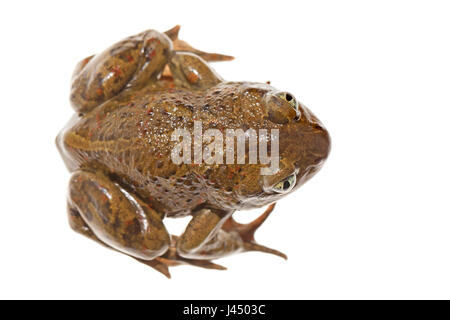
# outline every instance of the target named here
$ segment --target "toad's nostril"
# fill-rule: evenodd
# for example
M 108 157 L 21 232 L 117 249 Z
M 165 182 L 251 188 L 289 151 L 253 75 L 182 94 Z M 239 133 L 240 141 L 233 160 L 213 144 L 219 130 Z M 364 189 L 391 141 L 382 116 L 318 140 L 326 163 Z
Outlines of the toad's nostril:
M 326 129 L 321 125 L 317 123 L 314 123 L 313 125 L 314 129 L 321 131 L 326 131 Z

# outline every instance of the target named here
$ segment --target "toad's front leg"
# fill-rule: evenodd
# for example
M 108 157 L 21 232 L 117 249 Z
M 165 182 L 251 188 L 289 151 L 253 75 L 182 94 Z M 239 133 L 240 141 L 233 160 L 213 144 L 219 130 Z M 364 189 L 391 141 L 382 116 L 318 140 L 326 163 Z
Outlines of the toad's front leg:
M 286 259 L 286 255 L 276 250 L 257 244 L 254 239 L 254 233 L 257 229 L 265 220 L 273 210 L 275 204 L 272 204 L 261 216 L 251 223 L 247 224 L 240 224 L 234 221 L 231 216 L 233 212 L 225 213 L 211 209 L 202 209 L 195 213 L 182 236 L 178 239 L 176 247 L 179 255 L 186 258 L 193 259 L 214 259 L 226 256 L 235 253 L 249 251 L 259 251 L 274 254 Z
M 170 243 L 170 237 L 163 224 L 160 215 L 149 207 L 138 198 L 131 194 L 109 179 L 107 175 L 101 172 L 77 171 L 72 176 L 69 187 L 69 208 L 78 214 L 81 221 L 75 220 L 71 221 L 72 227 L 88 236 L 130 256 L 147 261 L 151 260 L 162 255 L 168 250 Z M 78 215 L 71 214 L 72 219 Z

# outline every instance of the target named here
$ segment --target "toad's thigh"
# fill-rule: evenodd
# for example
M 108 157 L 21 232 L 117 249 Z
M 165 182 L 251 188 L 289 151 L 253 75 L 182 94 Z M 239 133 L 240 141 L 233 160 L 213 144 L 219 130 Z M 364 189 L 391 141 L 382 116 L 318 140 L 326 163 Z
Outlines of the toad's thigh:
M 96 173 L 84 171 L 77 171 L 72 176 L 69 187 L 69 204 L 74 207 L 98 239 L 110 246 L 122 252 L 141 259 L 149 260 L 161 255 L 167 250 L 170 243 L 170 237 L 165 228 L 160 216 L 137 197 L 129 193 L 102 173 Z

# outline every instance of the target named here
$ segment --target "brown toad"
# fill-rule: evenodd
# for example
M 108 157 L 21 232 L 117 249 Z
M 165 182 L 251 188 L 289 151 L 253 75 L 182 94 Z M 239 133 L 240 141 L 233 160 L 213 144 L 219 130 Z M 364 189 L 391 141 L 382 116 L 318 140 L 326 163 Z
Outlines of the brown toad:
M 330 151 L 330 139 L 328 133 L 318 119 L 290 93 L 279 91 L 267 84 L 225 81 L 211 69 L 206 61 L 229 60 L 233 57 L 199 51 L 178 39 L 178 26 L 164 33 L 149 30 L 120 41 L 101 53 L 87 58 L 78 64 L 73 76 L 71 102 L 77 113 L 57 137 L 57 146 L 72 176 L 69 186 L 68 207 L 70 224 L 73 229 L 105 245 L 130 256 L 169 276 L 168 265 L 189 264 L 207 268 L 224 269 L 210 260 L 243 251 L 259 251 L 272 253 L 285 258 L 285 254 L 255 243 L 253 234 L 272 211 L 276 201 L 299 187 L 319 170 Z M 267 163 L 249 161 L 248 155 L 239 163 L 174 163 L 172 152 L 178 142 L 171 138 L 175 130 L 181 128 L 192 130 L 197 122 L 201 122 L 203 130 L 214 129 L 222 134 L 231 128 L 244 133 L 244 145 L 250 129 L 276 130 L 279 156 L 277 169 L 269 175 L 263 175 L 261 169 L 267 167 Z M 165 217 L 181 217 L 187 215 L 193 216 L 184 233 L 178 237 L 169 235 L 163 223 Z M 259 207 L 270 205 L 264 214 L 250 224 L 242 225 L 233 220 L 232 215 L 235 211 Z

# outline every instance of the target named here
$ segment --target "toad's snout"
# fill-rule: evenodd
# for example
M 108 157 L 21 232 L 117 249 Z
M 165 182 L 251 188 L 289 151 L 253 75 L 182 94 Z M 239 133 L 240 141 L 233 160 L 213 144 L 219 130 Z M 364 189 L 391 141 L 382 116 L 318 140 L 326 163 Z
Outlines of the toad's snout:
M 319 163 L 324 161 L 328 156 L 330 152 L 331 148 L 331 139 L 329 134 L 327 130 L 322 127 L 318 127 L 318 131 L 314 132 L 314 133 L 311 139 L 310 152 L 315 158 L 315 163 Z

